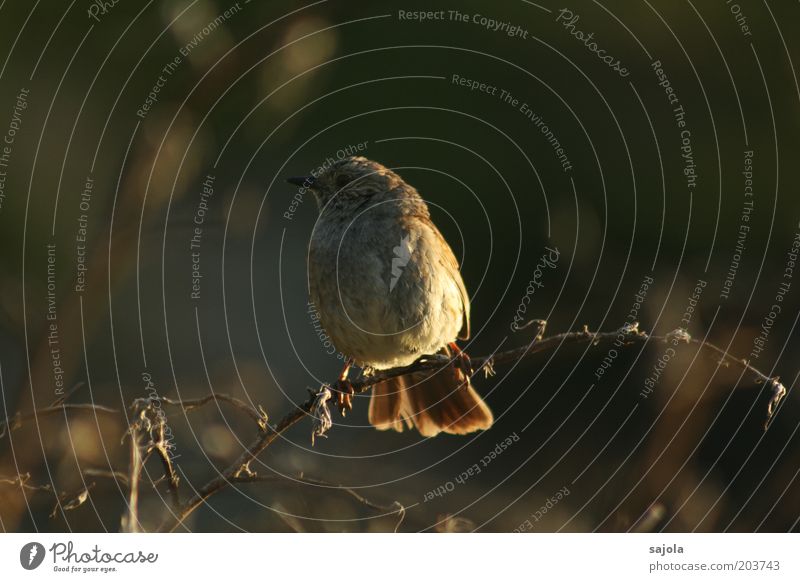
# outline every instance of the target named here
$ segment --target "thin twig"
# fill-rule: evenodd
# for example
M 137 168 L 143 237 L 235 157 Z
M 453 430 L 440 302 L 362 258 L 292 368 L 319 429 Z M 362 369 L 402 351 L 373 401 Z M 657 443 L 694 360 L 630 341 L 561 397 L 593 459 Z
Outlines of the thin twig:
M 171 446 L 166 437 L 167 424 L 165 415 L 160 407 L 161 400 L 157 401 L 150 398 L 135 399 L 131 407 L 133 422 L 130 424 L 128 434 L 131 443 L 130 474 L 128 481 L 130 493 L 128 521 L 123 525 L 129 528 L 138 528 L 138 488 L 141 471 L 151 454 L 156 454 L 161 461 L 174 507 L 180 507 L 179 488 L 179 478 L 171 459 L 170 452 Z
M 139 482 L 143 463 L 139 441 L 138 431 L 134 430 L 132 425 L 130 432 L 130 454 L 128 483 L 129 489 L 128 512 L 122 521 L 121 528 L 124 533 L 135 533 L 140 531 L 138 512 L 139 488 Z
M 4 420 L 0 421 L 0 438 L 4 437 L 7 432 L 13 431 L 19 429 L 25 421 L 46 416 L 50 416 L 63 413 L 65 411 L 90 411 L 96 414 L 99 413 L 111 414 L 115 415 L 120 413 L 119 410 L 101 405 L 88 403 L 74 404 L 63 403 L 58 405 L 40 408 L 28 413 L 17 413 L 13 416 Z
M 121 410 L 99 404 L 83 403 L 70 404 L 63 401 L 84 384 L 79 383 L 66 394 L 55 401 L 50 406 L 39 408 L 31 412 L 25 413 L 18 412 L 11 417 L 0 421 L 0 438 L 4 437 L 8 431 L 20 429 L 24 422 L 36 418 L 55 415 L 66 411 L 87 411 L 115 415 L 120 414 Z M 176 400 L 161 396 L 161 402 L 168 405 L 179 406 L 188 412 L 214 401 L 226 402 L 245 412 L 259 425 L 267 422 L 266 412 L 260 407 L 256 410 L 237 398 L 223 393 L 217 393 L 193 400 Z M 137 399 L 145 402 L 150 399 Z
M 581 331 L 561 333 L 547 338 L 543 337 L 547 322 L 543 320 L 535 320 L 524 326 L 536 324 L 538 329 L 532 340 L 525 346 L 488 356 L 470 359 L 474 370 L 492 371 L 494 366 L 518 362 L 535 354 L 561 346 L 588 342 L 594 345 L 607 341 L 619 340 L 628 345 L 638 342 L 654 341 L 693 344 L 712 351 L 719 357 L 722 363 L 736 365 L 753 374 L 759 382 L 767 382 L 772 388 L 772 395 L 768 404 L 766 428 L 773 417 L 780 402 L 786 394 L 786 389 L 777 378 L 770 378 L 744 360 L 735 358 L 713 344 L 693 339 L 685 329 L 677 329 L 663 336 L 652 336 L 639 329 L 638 323 L 628 324 L 617 330 L 609 332 L 591 332 L 585 325 Z M 242 475 L 251 474 L 249 464 L 282 433 L 306 415 L 315 419 L 315 435 L 320 436 L 318 429 L 324 416 L 326 390 L 313 391 L 310 398 L 284 417 L 276 426 L 261 434 L 230 466 L 200 489 L 194 497 L 181 507 L 174 521 L 163 526 L 160 531 L 174 531 L 186 518 L 209 498 L 223 489 Z M 374 385 L 396 377 L 423 371 L 434 370 L 451 363 L 449 358 L 438 356 L 427 356 L 408 366 L 374 372 L 350 383 L 356 393 L 366 392 Z
M 288 414 L 274 427 L 268 425 L 237 459 L 220 474 L 198 490 L 196 494 L 182 506 L 175 514 L 175 519 L 163 525 L 159 531 L 173 531 L 194 511 L 210 497 L 225 488 L 235 479 L 244 474 L 252 474 L 249 467 L 249 463 L 274 442 L 277 437 L 304 417 L 309 414 L 316 398 L 312 396 L 305 402 Z
M 162 414 L 157 414 L 153 429 L 150 431 L 151 441 L 148 448 L 147 453 L 155 452 L 160 459 L 172 498 L 173 506 L 178 507 L 180 503 L 179 492 L 178 488 L 179 484 L 179 478 L 171 459 L 170 452 L 171 445 L 166 438 L 166 417 Z
M 398 520 L 393 531 L 397 532 L 405 518 L 406 513 L 406 509 L 400 502 L 395 501 L 389 506 L 378 504 L 366 498 L 353 489 L 337 484 L 329 483 L 325 481 L 300 475 L 294 476 L 283 476 L 275 475 L 263 476 L 255 474 L 246 474 L 235 477 L 232 481 L 234 483 L 240 483 L 271 482 L 289 484 L 301 483 L 334 490 L 347 494 L 361 504 L 374 510 L 386 513 L 388 515 L 397 514 Z
M 260 407 L 256 410 L 240 400 L 224 394 L 213 394 L 199 399 L 184 401 L 162 398 L 162 403 L 181 407 L 188 412 L 213 401 L 227 402 L 247 413 L 258 425 L 260 433 L 239 457 L 216 477 L 199 489 L 193 497 L 181 505 L 177 504 L 177 477 L 168 455 L 168 448 L 163 439 L 163 418 L 160 425 L 161 437 L 152 438 L 150 430 L 159 423 L 152 423 L 147 427 L 152 439 L 146 449 L 148 454 L 155 451 L 162 460 L 177 509 L 175 519 L 163 525 L 160 531 L 174 531 L 186 518 L 209 498 L 234 482 L 242 482 L 255 474 L 250 470 L 250 463 L 285 431 L 307 415 L 315 420 L 313 435 L 322 437 L 330 426 L 327 405 L 330 395 L 326 385 L 285 416 L 274 426 L 269 425 L 266 414 Z M 715 345 L 692 338 L 685 330 L 679 329 L 662 336 L 650 335 L 638 328 L 638 324 L 628 324 L 617 330 L 609 332 L 592 332 L 585 326 L 581 331 L 567 332 L 544 338 L 545 320 L 533 320 L 520 329 L 536 324 L 538 329 L 532 340 L 525 346 L 491 355 L 471 359 L 473 368 L 491 374 L 495 366 L 516 363 L 535 354 L 566 345 L 590 342 L 593 346 L 606 341 L 620 341 L 626 345 L 650 341 L 694 344 L 715 354 L 721 364 L 739 366 L 772 389 L 767 408 L 766 430 L 787 390 L 777 377 L 772 378 L 759 371 L 746 360 L 736 358 Z M 423 371 L 431 371 L 451 363 L 449 357 L 433 355 L 425 357 L 408 366 L 366 374 L 350 383 L 356 394 L 365 392 L 375 385 L 396 377 Z M 0 423 L 0 438 L 9 430 L 15 430 L 26 420 L 39 416 L 59 413 L 65 410 L 86 410 L 116 414 L 120 411 L 99 405 L 62 403 L 61 405 L 42 409 L 26 414 L 17 413 L 12 419 Z M 129 479 L 132 498 L 135 490 L 137 498 L 140 467 Z M 136 399 L 134 407 L 146 402 L 152 410 L 152 402 L 148 399 Z
M 29 483 L 31 477 L 31 473 L 23 473 L 10 478 L 4 477 L 0 477 L 0 484 L 14 486 L 18 486 L 22 489 L 25 489 L 33 491 L 52 491 L 52 486 L 48 484 L 42 485 L 33 485 Z
M 766 427 L 773 417 L 778 405 L 786 394 L 786 390 L 777 377 L 771 378 L 754 367 L 746 360 L 733 357 L 726 351 L 710 343 L 692 338 L 685 329 L 677 329 L 665 335 L 650 335 L 638 328 L 638 324 L 629 324 L 615 331 L 607 332 L 592 332 L 586 327 L 579 331 L 562 333 L 544 338 L 539 334 L 527 345 L 490 356 L 471 358 L 472 366 L 477 370 L 517 362 L 538 353 L 553 349 L 560 346 L 590 342 L 596 345 L 602 342 L 621 339 L 625 344 L 650 341 L 692 344 L 717 354 L 720 363 L 739 367 L 755 376 L 756 381 L 765 383 L 772 388 L 772 394 L 768 404 Z M 356 393 L 368 391 L 373 385 L 397 377 L 417 372 L 437 369 L 450 360 L 439 357 L 429 357 L 405 367 L 376 372 L 365 378 L 350 382 Z M 546 322 L 536 320 L 542 328 Z
M 64 512 L 75 509 L 83 505 L 88 500 L 90 491 L 94 488 L 95 484 L 94 481 L 76 492 L 62 492 L 58 497 L 56 503 L 49 516 L 53 520 L 60 509 Z
M 123 484 L 128 486 L 129 480 L 128 475 L 120 471 L 112 471 L 101 469 L 88 468 L 83 471 L 83 475 L 89 477 L 103 477 L 117 480 Z
M 222 393 L 214 393 L 201 398 L 189 400 L 175 400 L 165 397 L 160 398 L 162 403 L 169 405 L 182 407 L 184 411 L 189 412 L 203 406 L 208 403 L 214 401 L 226 402 L 245 412 L 249 416 L 264 430 L 268 421 L 268 417 L 266 412 L 260 405 L 257 410 L 243 401 L 232 396 Z

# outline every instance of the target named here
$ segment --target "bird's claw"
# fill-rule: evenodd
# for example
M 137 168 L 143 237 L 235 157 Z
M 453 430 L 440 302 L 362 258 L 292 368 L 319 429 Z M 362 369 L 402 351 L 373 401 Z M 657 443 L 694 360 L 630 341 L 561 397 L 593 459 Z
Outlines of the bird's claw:
M 352 402 L 352 398 L 355 393 L 353 385 L 347 380 L 339 379 L 333 389 L 336 394 L 336 404 L 342 416 L 345 416 L 347 411 L 351 411 L 353 409 Z
M 471 377 L 474 373 L 474 369 L 470 357 L 455 344 L 455 342 L 451 342 L 449 345 L 453 352 L 454 366 L 463 372 L 467 376 Z

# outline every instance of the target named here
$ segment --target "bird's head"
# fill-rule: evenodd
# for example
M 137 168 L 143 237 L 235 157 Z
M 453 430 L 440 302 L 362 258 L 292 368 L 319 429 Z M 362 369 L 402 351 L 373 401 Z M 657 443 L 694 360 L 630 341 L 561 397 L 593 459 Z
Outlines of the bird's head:
M 288 178 L 289 183 L 308 189 L 314 194 L 321 211 L 329 205 L 337 207 L 359 205 L 378 194 L 387 194 L 404 184 L 402 179 L 392 171 L 379 163 L 369 160 L 363 156 L 343 158 L 334 162 L 313 175 Z

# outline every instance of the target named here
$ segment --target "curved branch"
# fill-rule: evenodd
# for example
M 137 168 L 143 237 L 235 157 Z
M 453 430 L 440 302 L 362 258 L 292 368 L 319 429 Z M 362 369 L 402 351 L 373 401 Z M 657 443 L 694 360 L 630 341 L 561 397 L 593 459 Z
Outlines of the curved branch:
M 263 476 L 253 474 L 251 475 L 244 475 L 234 478 L 233 483 L 271 482 L 289 484 L 301 483 L 326 488 L 345 493 L 360 503 L 374 510 L 384 512 L 388 515 L 397 514 L 398 520 L 393 531 L 396 533 L 404 520 L 406 513 L 406 509 L 400 502 L 395 501 L 389 506 L 378 504 L 366 498 L 353 489 L 339 484 L 329 483 L 318 479 L 306 477 L 302 475 L 294 476 L 281 476 L 277 475 Z
M 4 437 L 7 433 L 19 429 L 25 421 L 45 416 L 51 416 L 68 410 L 81 411 L 91 411 L 95 413 L 115 414 L 119 414 L 121 410 L 100 405 L 87 403 L 85 404 L 71 404 L 64 403 L 37 409 L 29 413 L 17 413 L 13 416 L 4 420 L 0 421 L 0 438 Z
M 197 491 L 193 497 L 178 507 L 171 520 L 160 527 L 160 531 L 173 531 L 181 525 L 185 519 L 208 499 L 232 483 L 267 479 L 258 477 L 250 469 L 250 463 L 277 439 L 284 432 L 304 417 L 309 416 L 315 421 L 311 436 L 323 436 L 332 424 L 327 402 L 331 399 L 332 386 L 324 385 L 316 392 L 312 392 L 309 398 L 286 415 L 276 425 L 270 426 L 263 408 L 254 409 L 242 401 L 224 394 L 214 394 L 194 400 L 183 401 L 163 398 L 164 404 L 180 406 L 189 411 L 213 401 L 227 402 L 244 411 L 257 423 L 260 433 L 235 461 Z M 494 366 L 515 363 L 538 353 L 570 344 L 590 343 L 596 345 L 605 341 L 621 341 L 626 345 L 650 341 L 695 344 L 700 348 L 714 353 L 720 363 L 739 367 L 770 387 L 771 392 L 764 429 L 768 427 L 787 391 L 777 377 L 769 377 L 754 367 L 747 360 L 734 358 L 726 351 L 712 344 L 692 338 L 685 329 L 677 329 L 665 335 L 650 335 L 638 328 L 638 323 L 628 324 L 613 332 L 591 332 L 586 326 L 580 331 L 567 332 L 544 338 L 546 320 L 534 320 L 524 326 L 537 325 L 538 331 L 527 345 L 500 353 L 470 359 L 474 370 L 482 370 L 488 375 L 492 374 Z M 357 394 L 366 392 L 374 385 L 396 377 L 423 371 L 430 371 L 452 363 L 448 356 L 426 356 L 408 366 L 364 374 L 349 383 Z M 96 412 L 119 413 L 118 410 L 90 404 L 62 404 L 23 415 L 18 413 L 10 420 L 0 423 L 0 438 L 7 429 L 14 430 L 25 420 L 40 415 L 54 414 L 65 409 L 92 410 Z
M 162 526 L 158 531 L 167 532 L 174 531 L 187 517 L 210 497 L 218 492 L 243 475 L 253 474 L 249 467 L 250 462 L 275 441 L 277 437 L 304 417 L 309 414 L 316 398 L 312 396 L 295 410 L 286 415 L 275 427 L 267 426 L 261 433 L 236 460 L 218 475 L 198 490 L 194 496 L 182 505 L 174 515 L 174 519 Z
M 15 475 L 14 477 L 9 478 L 0 476 L 0 485 L 18 486 L 21 490 L 40 491 L 44 491 L 48 492 L 52 491 L 52 486 L 48 484 L 44 485 L 34 485 L 29 483 L 31 479 L 31 475 L 28 471 L 27 473 Z
M 603 341 L 620 340 L 627 344 L 639 342 L 654 341 L 694 344 L 714 352 L 723 363 L 736 365 L 753 374 L 758 381 L 768 383 L 773 391 L 768 406 L 767 427 L 786 391 L 777 378 L 770 378 L 752 366 L 745 360 L 734 358 L 725 351 L 712 344 L 694 339 L 683 329 L 677 329 L 663 336 L 652 336 L 639 329 L 638 323 L 628 324 L 613 332 L 591 332 L 586 326 L 580 331 L 563 333 L 543 338 L 546 325 L 545 320 L 534 320 L 538 330 L 531 342 L 525 346 L 489 356 L 473 358 L 471 362 L 475 370 L 484 370 L 487 375 L 493 373 L 494 366 L 517 362 L 534 354 L 565 345 L 589 342 L 595 345 Z M 258 437 L 238 459 L 218 476 L 200 489 L 194 497 L 181 508 L 175 521 L 162 527 L 161 531 L 172 531 L 207 499 L 244 475 L 253 475 L 248 465 L 283 432 L 308 414 L 316 421 L 311 436 L 322 436 L 330 426 L 327 402 L 330 398 L 330 387 L 324 384 L 321 389 L 283 418 L 274 428 L 270 427 Z M 421 371 L 433 370 L 452 362 L 447 357 L 431 356 L 422 359 L 409 366 L 374 372 L 350 383 L 356 393 L 364 393 L 374 385 L 392 378 Z
M 255 421 L 263 430 L 268 420 L 268 416 L 261 406 L 256 409 L 239 399 L 224 393 L 214 393 L 197 399 L 187 400 L 175 400 L 165 397 L 160 398 L 161 402 L 168 405 L 177 406 L 181 407 L 184 411 L 189 412 L 202 406 L 212 401 L 226 402 L 243 411 Z
M 493 375 L 495 365 L 504 365 L 520 361 L 535 354 L 566 345 L 590 342 L 595 345 L 605 341 L 623 341 L 626 345 L 650 341 L 693 344 L 716 355 L 719 363 L 726 365 L 734 365 L 752 374 L 757 382 L 765 384 L 771 388 L 771 395 L 767 407 L 767 416 L 764 426 L 766 430 L 774 416 L 778 406 L 787 393 L 785 386 L 781 383 L 779 377 L 769 377 L 754 367 L 746 360 L 733 357 L 725 350 L 713 344 L 692 338 L 685 329 L 679 328 L 664 335 L 651 335 L 639 329 L 638 323 L 628 324 L 613 332 L 591 332 L 586 325 L 581 331 L 566 332 L 543 338 L 547 322 L 543 320 L 533 320 L 520 329 L 535 323 L 538 327 L 537 333 L 528 345 L 489 356 L 471 358 L 473 368 L 477 371 L 483 369 L 487 375 Z M 366 392 L 374 385 L 396 377 L 422 371 L 434 370 L 452 361 L 446 357 L 440 356 L 424 357 L 409 366 L 379 371 L 351 383 L 356 393 Z

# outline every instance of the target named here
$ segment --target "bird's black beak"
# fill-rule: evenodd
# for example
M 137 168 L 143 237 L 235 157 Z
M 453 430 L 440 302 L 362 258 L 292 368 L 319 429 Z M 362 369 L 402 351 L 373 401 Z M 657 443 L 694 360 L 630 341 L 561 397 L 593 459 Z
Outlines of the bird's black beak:
M 315 182 L 315 178 L 312 176 L 297 176 L 295 177 L 289 177 L 286 181 L 291 184 L 301 187 L 312 188 Z

